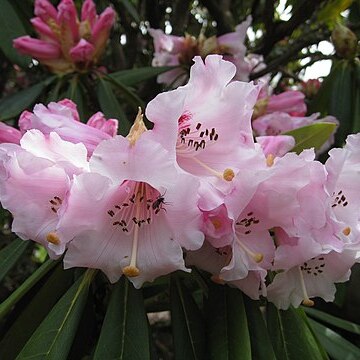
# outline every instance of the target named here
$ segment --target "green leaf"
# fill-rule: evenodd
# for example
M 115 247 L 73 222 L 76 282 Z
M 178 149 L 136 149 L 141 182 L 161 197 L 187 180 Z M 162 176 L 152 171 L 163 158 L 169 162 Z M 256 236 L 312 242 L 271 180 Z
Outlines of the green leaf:
M 15 264 L 20 257 L 24 252 L 26 248 L 29 244 L 29 242 L 22 240 L 18 238 L 14 240 L 0 251 L 0 283 L 4 277 L 7 273 Z
M 141 290 L 135 289 L 131 283 L 124 277 L 114 287 L 103 324 L 100 336 L 93 359 L 96 360 L 110 359 L 133 360 L 150 360 L 149 330 L 147 319 Z
M 6 333 L 0 344 L 0 359 L 5 360 L 14 360 L 27 341 L 49 312 L 64 293 L 68 290 L 72 283 L 73 277 L 73 273 L 72 269 L 64 271 L 61 266 L 64 266 L 60 263 L 46 281 L 41 283 L 37 291 L 34 296 L 30 297 L 30 301 L 27 296 L 18 306 L 15 311 L 21 312 L 14 323 L 10 324 Z
M 33 273 L 6 299 L 0 304 L 0 319 L 2 319 L 11 309 L 30 289 L 44 276 L 57 264 L 57 262 L 50 259 L 42 265 Z
M 259 301 L 255 301 L 244 295 L 243 295 L 247 318 L 250 336 L 251 344 L 251 353 L 253 359 L 262 360 L 276 360 L 275 354 L 271 343 L 264 319 L 259 307 Z
M 136 23 L 138 23 L 140 22 L 140 18 L 138 13 L 136 9 L 132 3 L 128 0 L 120 0 L 120 1 L 126 9 Z
M 227 286 L 211 284 L 209 287 L 209 294 L 206 306 L 207 331 L 208 333 L 207 343 L 208 353 L 208 359 L 213 360 L 251 360 L 252 358 L 250 338 L 246 313 L 244 305 L 243 296 L 241 291 Z
M 325 312 L 318 310 L 314 308 L 304 308 L 305 313 L 306 313 L 313 318 L 319 320 L 328 324 L 339 328 L 350 332 L 355 334 L 360 335 L 360 326 L 356 324 L 329 314 Z
M 117 81 L 121 82 L 125 86 L 133 86 L 143 81 L 145 81 L 165 72 L 175 69 L 171 66 L 164 66 L 162 67 L 148 67 L 136 68 L 129 70 L 122 70 L 108 75 Z
M 301 314 L 295 308 L 290 308 L 286 311 L 277 309 L 274 305 L 269 303 L 267 306 L 267 324 L 268 330 L 276 356 L 277 360 L 305 360 L 303 359 L 319 360 L 324 359 L 323 351 L 318 346 L 317 342 L 307 324 L 303 319 Z
M 94 270 L 87 270 L 85 274 L 76 282 L 56 304 L 28 341 L 15 360 L 32 359 L 42 359 L 61 360 L 66 359 L 75 335 L 87 297 L 89 286 L 96 271 Z
M 334 331 L 319 323 L 313 320 L 309 319 L 310 324 L 320 341 L 324 347 L 331 357 L 335 360 L 356 360 L 360 359 L 360 349 Z
M 201 313 L 197 305 L 186 287 L 183 285 L 178 277 L 175 275 L 171 278 L 170 287 L 170 304 L 172 325 L 174 344 L 175 359 L 200 360 L 205 358 L 205 336 L 204 321 Z
M 77 106 L 77 108 L 81 121 L 85 121 L 85 110 L 84 91 L 83 86 L 79 77 L 76 75 L 71 79 L 69 83 L 69 87 L 66 94 L 66 98 L 67 98 L 73 101 Z
M 0 22 L 2 26 L 0 33 L 0 47 L 1 49 L 9 60 L 23 67 L 27 67 L 29 64 L 31 59 L 28 56 L 20 55 L 17 51 L 13 46 L 12 41 L 16 38 L 26 34 L 25 28 L 23 24 L 9 0 L 0 0 Z
M 99 77 L 97 88 L 97 94 L 99 103 L 102 111 L 107 118 L 115 118 L 119 120 L 119 129 L 121 134 L 125 136 L 127 135 L 131 125 L 127 118 L 123 109 L 116 98 L 113 91 L 112 85 L 108 82 Z
M 103 75 L 105 80 L 111 83 L 116 86 L 127 102 L 136 110 L 140 107 L 144 108 L 145 106 L 142 100 L 129 88 L 125 85 L 119 81 L 107 75 Z
M 295 147 L 290 151 L 296 152 L 297 154 L 301 153 L 304 149 L 308 149 L 314 147 L 317 151 L 327 141 L 336 128 L 336 124 L 332 123 L 324 122 L 319 122 L 283 133 L 283 135 L 290 135 L 294 137 L 296 142 Z
M 0 121 L 8 120 L 17 116 L 24 110 L 34 103 L 36 100 L 44 90 L 56 77 L 51 77 L 43 81 L 26 89 L 6 97 L 0 100 Z

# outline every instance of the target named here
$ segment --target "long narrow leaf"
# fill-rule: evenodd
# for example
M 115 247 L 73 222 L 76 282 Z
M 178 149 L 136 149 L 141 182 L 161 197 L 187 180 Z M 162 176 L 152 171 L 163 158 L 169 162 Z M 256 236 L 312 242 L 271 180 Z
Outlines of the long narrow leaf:
M 5 360 L 14 360 L 28 340 L 56 303 L 69 288 L 73 281 L 73 272 L 71 269 L 66 271 L 62 269 L 63 266 L 60 262 L 54 271 L 42 285 L 28 303 L 28 295 L 24 298 L 21 304 L 19 303 L 16 310 L 20 312 L 14 323 L 8 324 L 9 327 L 0 343 L 0 359 Z
M 130 87 L 136 85 L 141 82 L 145 81 L 163 73 L 175 68 L 171 66 L 164 66 L 162 67 L 147 67 L 137 68 L 129 70 L 123 70 L 113 73 L 109 74 L 109 78 L 110 77 L 121 83 L 125 86 Z
M 0 251 L 0 281 L 3 281 L 2 280 L 9 270 L 12 268 L 23 253 L 28 245 L 29 245 L 29 242 L 24 241 L 18 238 L 13 241 L 8 245 Z
M 290 135 L 294 137 L 296 142 L 295 147 L 290 151 L 296 152 L 297 154 L 301 153 L 304 149 L 308 149 L 314 147 L 317 151 L 327 141 L 336 128 L 336 124 L 325 122 L 320 123 L 316 123 L 293 130 L 284 133 L 284 135 Z
M 174 342 L 175 358 L 180 360 L 184 359 L 191 360 L 198 360 L 205 359 L 205 336 L 204 321 L 201 313 L 197 305 L 186 287 L 181 283 L 180 279 L 174 276 L 171 281 L 170 285 L 171 311 L 171 316 Z
M 42 359 L 61 360 L 66 359 L 75 335 L 87 297 L 89 286 L 96 270 L 88 270 L 69 290 L 57 303 L 35 332 L 28 341 L 16 359 L 18 360 L 33 359 Z
M 322 311 L 316 309 L 310 308 L 304 308 L 304 311 L 311 317 L 315 319 L 320 320 L 326 323 L 355 334 L 360 335 L 360 326 L 356 324 L 337 317 Z
M 252 358 L 250 338 L 247 319 L 242 294 L 240 290 L 231 288 L 227 286 L 217 285 L 213 285 L 209 287 L 209 294 L 206 306 L 207 329 L 208 335 L 207 342 L 208 358 L 212 360 L 251 360 Z
M 17 51 L 13 46 L 12 41 L 19 36 L 26 35 L 26 30 L 15 10 L 11 4 L 11 0 L 0 0 L 0 21 L 1 25 L 0 38 L 0 48 L 4 53 L 9 60 L 23 67 L 27 67 L 30 62 L 30 57 L 26 56 L 20 55 Z
M 356 360 L 360 359 L 360 349 L 345 339 L 337 333 L 323 325 L 311 319 L 309 319 L 310 324 L 322 344 L 331 357 L 335 360 Z
M 2 319 L 11 309 L 30 289 L 44 276 L 58 263 L 50 259 L 43 264 L 29 277 L 5 300 L 0 304 L 0 319 Z
M 102 111 L 106 117 L 111 118 L 115 118 L 119 120 L 119 130 L 122 135 L 127 135 L 131 125 L 127 118 L 123 109 L 114 94 L 111 83 L 100 78 L 99 79 L 97 89 L 97 95 L 100 106 Z
M 136 290 L 124 276 L 121 281 L 117 283 L 113 290 L 102 328 L 100 336 L 93 359 L 98 360 L 108 359 L 149 360 L 150 358 L 149 332 L 147 319 L 141 290 Z
M 305 359 L 318 360 L 325 359 L 322 350 L 318 346 L 317 341 L 300 314 L 293 307 L 285 311 L 276 309 L 276 307 L 272 304 L 267 304 L 267 324 L 269 333 L 277 359 L 282 360 L 301 360 Z
M 251 299 L 244 295 L 244 301 L 248 323 L 249 330 L 251 343 L 251 351 L 253 359 L 262 360 L 276 360 L 275 354 L 271 343 L 264 319 L 259 307 L 259 302 Z
M 0 121 L 8 120 L 17 116 L 24 110 L 34 103 L 36 100 L 44 90 L 56 77 L 51 77 L 39 83 L 14 94 L 4 98 L 0 100 Z

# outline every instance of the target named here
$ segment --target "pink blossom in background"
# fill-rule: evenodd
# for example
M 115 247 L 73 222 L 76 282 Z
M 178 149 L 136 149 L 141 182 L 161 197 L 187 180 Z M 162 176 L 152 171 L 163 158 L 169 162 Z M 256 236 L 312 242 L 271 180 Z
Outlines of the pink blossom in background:
M 19 122 L 20 130 L 24 132 L 30 129 L 37 129 L 46 134 L 55 131 L 64 140 L 76 143 L 83 143 L 87 148 L 89 155 L 93 152 L 97 145 L 103 140 L 109 139 L 117 134 L 118 121 L 115 119 L 106 120 L 103 114 L 99 112 L 94 115 L 89 119 L 88 124 L 81 123 L 79 120 L 79 115 L 77 111 L 76 106 L 71 100 L 65 99 L 61 101 L 49 103 L 47 107 L 41 104 L 35 105 L 33 113 L 26 111 L 21 114 Z
M 58 73 L 66 73 L 79 70 L 82 71 L 98 63 L 106 45 L 110 32 L 115 20 L 115 11 L 110 7 L 106 8 L 100 15 L 96 15 L 96 8 L 93 0 L 85 0 L 82 7 L 80 21 L 73 0 L 61 0 L 56 9 L 48 0 L 36 0 L 34 11 L 36 17 L 30 20 L 40 39 L 31 38 L 30 36 L 23 36 L 15 39 L 13 43 L 15 48 L 22 54 L 32 56 L 46 66 L 53 72 Z
M 157 81 L 174 88 L 180 85 L 185 84 L 189 77 L 188 73 L 188 69 L 192 64 L 193 56 L 201 56 L 203 59 L 210 54 L 218 54 L 223 55 L 225 60 L 232 62 L 236 67 L 235 80 L 248 81 L 250 73 L 254 67 L 254 61 L 250 57 L 246 59 L 246 48 L 244 44 L 246 32 L 252 20 L 250 15 L 245 21 L 235 27 L 235 31 L 218 37 L 214 36 L 206 39 L 202 34 L 197 38 L 187 35 L 184 37 L 170 35 L 166 35 L 161 29 L 149 29 L 149 34 L 154 38 L 154 57 L 152 62 L 152 66 L 175 66 L 182 65 L 182 66 L 158 76 Z

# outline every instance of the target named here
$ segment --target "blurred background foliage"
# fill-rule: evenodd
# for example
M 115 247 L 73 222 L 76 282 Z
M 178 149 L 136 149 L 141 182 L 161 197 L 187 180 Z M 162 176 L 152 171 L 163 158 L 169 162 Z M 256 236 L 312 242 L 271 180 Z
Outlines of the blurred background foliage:
M 305 309 L 310 319 L 305 318 L 303 310 L 278 311 L 274 307 L 252 301 L 236 290 L 212 284 L 202 272 L 194 271 L 192 275 L 178 274 L 159 279 L 142 290 L 135 290 L 125 279 L 111 287 L 103 275 L 83 270 L 62 270 L 61 262 L 49 261 L 42 247 L 17 239 L 11 232 L 11 215 L 2 209 L 0 215 L 0 359 L 7 359 L 83 359 L 174 359 L 327 359 L 360 359 L 360 268 L 355 266 L 350 282 L 339 285 L 335 303 L 329 304 L 317 299 L 315 308 Z M 146 30 L 150 27 L 163 29 L 167 34 L 218 35 L 233 31 L 235 26 L 251 15 L 253 20 L 247 43 L 248 52 L 263 55 L 266 68 L 250 74 L 253 81 L 266 74 L 270 74 L 275 92 L 298 85 L 303 81 L 307 69 L 325 60 L 331 63 L 330 73 L 325 77 L 319 92 L 307 98 L 310 113 L 315 111 L 336 116 L 341 123 L 335 143 L 341 147 L 347 134 L 360 131 L 360 71 L 358 46 L 350 55 L 330 36 L 338 23 L 360 38 L 360 1 L 342 0 L 217 0 L 129 0 L 95 1 L 99 12 L 111 3 L 118 16 L 100 66 L 83 73 L 60 75 L 51 74 L 35 60 L 18 54 L 12 46 L 12 39 L 25 34 L 34 35 L 29 19 L 33 16 L 33 0 L 0 0 L 0 70 L 0 120 L 15 126 L 21 112 L 39 102 L 45 103 L 69 98 L 77 103 L 82 122 L 97 110 L 120 120 L 120 133 L 127 134 L 139 106 L 143 107 L 163 89 L 156 81 L 156 76 L 170 68 L 152 68 L 153 41 Z M 220 329 L 217 320 L 226 318 L 225 327 Z M 330 51 L 323 53 L 321 44 L 330 46 Z M 83 1 L 75 1 L 79 9 Z M 263 320 L 266 311 L 267 329 Z

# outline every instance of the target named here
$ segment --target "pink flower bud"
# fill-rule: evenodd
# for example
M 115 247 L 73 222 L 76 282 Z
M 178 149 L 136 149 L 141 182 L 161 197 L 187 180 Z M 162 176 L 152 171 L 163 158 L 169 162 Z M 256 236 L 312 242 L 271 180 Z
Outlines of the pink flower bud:
M 29 36 L 23 36 L 13 40 L 13 45 L 19 52 L 23 54 L 32 56 L 40 60 L 47 60 L 56 59 L 61 56 L 61 50 L 59 45 L 41 40 L 32 38 Z
M 27 130 L 32 129 L 31 123 L 32 125 L 31 117 L 34 115 L 29 111 L 26 110 L 21 113 L 18 123 L 18 125 L 22 134 L 24 134 Z
M 71 100 L 66 98 L 58 102 L 58 104 L 65 106 L 70 109 L 74 120 L 79 121 L 80 121 L 80 119 L 79 114 L 77 110 L 77 105 Z
M 38 33 L 41 39 L 49 41 L 53 40 L 58 41 L 58 39 L 56 35 L 50 27 L 39 17 L 35 17 L 30 20 L 37 33 Z
M 71 49 L 70 52 L 71 59 L 75 62 L 84 62 L 92 60 L 93 55 L 95 50 L 94 46 L 84 39 L 81 39 L 78 44 Z
M 58 6 L 58 19 L 61 26 L 61 31 L 64 33 L 69 31 L 72 36 L 72 42 L 75 43 L 78 41 L 79 33 L 78 24 L 78 20 L 77 11 L 73 0 L 62 0 Z
M 98 18 L 94 24 L 92 31 L 92 35 L 91 39 L 96 49 L 95 54 L 95 58 L 99 57 L 103 50 L 106 44 L 106 42 L 109 36 L 110 30 L 114 23 L 115 17 L 115 11 L 111 7 L 107 7 L 101 14 Z
M 83 39 L 81 39 L 76 46 L 73 47 L 70 51 L 70 55 L 71 59 L 75 62 L 84 62 L 92 60 L 92 59 L 95 49 L 89 42 Z
M 0 122 L 0 143 L 14 143 L 18 144 L 20 143 L 21 133 L 19 130 Z
M 96 8 L 95 4 L 94 4 L 93 0 L 85 0 L 82 6 L 81 13 L 81 21 L 88 21 L 91 27 L 93 26 L 95 22 L 97 17 Z
M 48 22 L 50 18 L 51 19 L 56 21 L 57 17 L 57 11 L 53 5 L 47 0 L 35 0 L 35 6 L 34 11 L 35 15 L 41 18 L 44 22 Z
M 266 113 L 272 113 L 278 111 L 287 113 L 294 116 L 305 116 L 307 109 L 304 99 L 305 97 L 303 93 L 299 91 L 286 91 L 278 95 L 274 95 L 270 96 L 267 106 Z
M 103 132 L 108 134 L 113 137 L 117 135 L 118 127 L 118 120 L 116 119 L 109 119 L 107 120 L 102 112 L 97 112 L 88 120 L 87 125 L 88 125 L 102 131 Z

